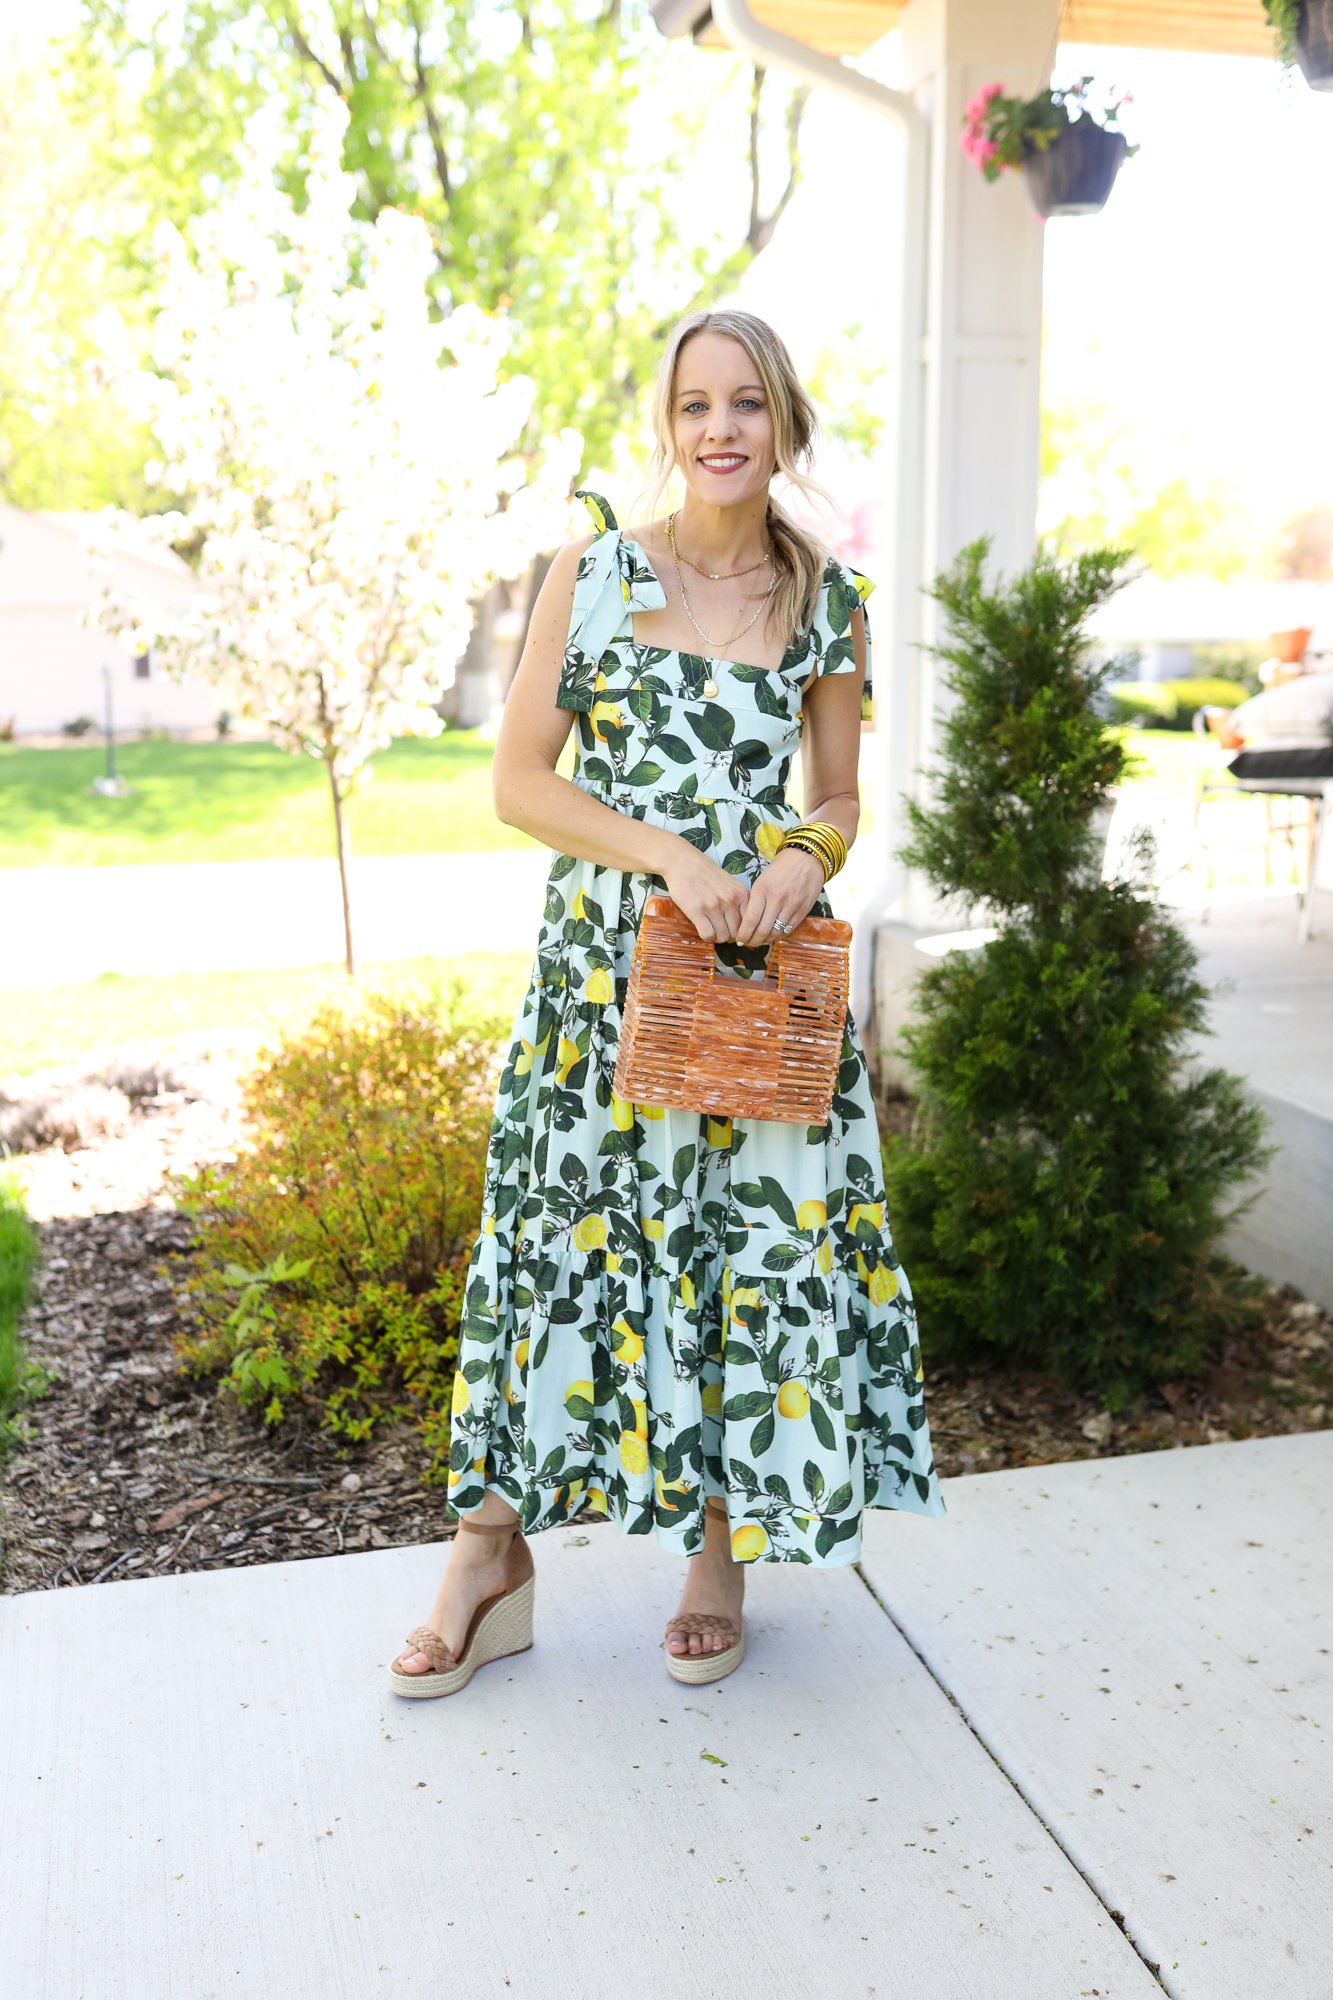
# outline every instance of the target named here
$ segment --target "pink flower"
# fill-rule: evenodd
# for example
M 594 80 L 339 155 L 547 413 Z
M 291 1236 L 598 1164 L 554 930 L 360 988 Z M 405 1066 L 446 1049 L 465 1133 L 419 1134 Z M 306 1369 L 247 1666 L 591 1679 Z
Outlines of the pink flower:
M 1003 94 L 1003 86 L 998 82 L 993 82 L 980 88 L 969 101 L 965 109 L 965 117 L 970 120 L 976 122 L 982 118 L 989 103 L 995 98 Z

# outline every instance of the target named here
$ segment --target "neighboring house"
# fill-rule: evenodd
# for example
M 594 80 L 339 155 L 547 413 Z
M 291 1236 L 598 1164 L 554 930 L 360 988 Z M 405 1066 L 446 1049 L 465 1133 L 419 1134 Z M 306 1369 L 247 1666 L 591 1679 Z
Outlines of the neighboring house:
M 1302 627 L 1312 629 L 1308 650 L 1314 653 L 1333 651 L 1333 584 L 1298 581 L 1266 581 L 1242 577 L 1228 583 L 1205 577 L 1160 578 L 1149 574 L 1136 578 L 1113 595 L 1089 618 L 1088 632 L 1104 646 L 1138 650 L 1142 657 L 1131 678 L 1158 681 L 1195 673 L 1194 646 L 1251 642 L 1267 643 L 1272 633 Z
M 80 616 L 101 593 L 84 548 L 84 536 L 97 517 L 73 513 L 31 513 L 0 504 L 0 726 L 12 722 L 17 735 L 51 734 L 84 715 L 102 723 L 104 708 L 103 664 L 111 668 L 115 725 L 118 733 L 153 728 L 190 730 L 212 726 L 222 705 L 216 690 L 201 682 L 175 682 L 157 671 L 150 656 L 133 657 L 118 640 L 80 624 Z M 132 532 L 111 544 L 116 586 L 178 606 L 196 588 L 190 570 L 180 559 L 133 541 Z

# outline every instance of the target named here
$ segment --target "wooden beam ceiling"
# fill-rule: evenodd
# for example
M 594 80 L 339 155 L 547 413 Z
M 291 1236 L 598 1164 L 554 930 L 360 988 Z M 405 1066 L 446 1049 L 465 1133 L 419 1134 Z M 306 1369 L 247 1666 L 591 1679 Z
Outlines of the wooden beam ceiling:
M 1195 52 L 1272 57 L 1272 32 L 1260 0 L 1069 0 L 1062 29 L 1062 41 Z M 752 12 L 760 22 L 830 55 L 856 57 L 893 30 L 904 0 L 751 0 Z M 661 18 L 667 10 L 660 6 L 654 10 L 665 33 L 690 31 L 685 8 L 672 8 L 673 25 Z M 695 37 L 704 46 L 724 46 L 709 15 Z

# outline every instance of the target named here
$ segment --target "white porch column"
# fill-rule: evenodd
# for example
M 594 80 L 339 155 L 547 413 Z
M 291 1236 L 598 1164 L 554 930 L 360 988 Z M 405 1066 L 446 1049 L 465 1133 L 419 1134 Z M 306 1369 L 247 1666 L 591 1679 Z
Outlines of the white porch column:
M 901 438 L 897 507 L 900 585 L 915 596 L 915 612 L 905 605 L 899 630 L 928 643 L 939 637 L 938 607 L 917 588 L 948 567 L 963 544 L 988 531 L 993 537 L 991 561 L 1007 572 L 1025 566 L 1033 554 L 1039 462 L 1043 228 L 1018 173 L 988 184 L 959 148 L 964 106 L 979 86 L 998 79 L 1008 91 L 1031 95 L 1050 79 L 1060 0 L 912 0 L 903 13 L 899 86 L 916 100 L 929 126 L 923 332 L 920 345 L 916 452 L 909 432 Z M 879 840 L 887 858 L 907 834 L 902 798 L 923 796 L 922 767 L 935 747 L 940 663 L 910 643 L 887 663 L 877 700 L 882 755 Z M 889 858 L 879 918 L 922 926 L 939 922 L 938 909 L 925 881 Z

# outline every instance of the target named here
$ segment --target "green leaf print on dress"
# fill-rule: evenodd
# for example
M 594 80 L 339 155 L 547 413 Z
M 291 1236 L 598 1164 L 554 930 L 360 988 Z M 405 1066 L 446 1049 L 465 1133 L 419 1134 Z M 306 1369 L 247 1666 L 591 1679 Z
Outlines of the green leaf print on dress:
M 449 1494 L 458 1514 L 475 1512 L 489 1487 L 519 1509 L 527 1533 L 568 1521 L 587 1508 L 687 1555 L 702 1546 L 705 1495 L 726 1498 L 736 1559 L 838 1564 L 856 1561 L 865 1506 L 944 1515 L 924 1406 L 915 1310 L 886 1214 L 874 1104 L 862 1049 L 849 1015 L 830 1120 L 821 1128 L 698 1115 L 618 1100 L 612 1088 L 621 1013 L 642 908 L 658 879 L 559 855 L 551 864 L 535 962 L 498 1087 L 481 1223 L 470 1264 L 452 1418 Z M 577 715 L 576 785 L 623 814 L 669 828 L 751 883 L 799 815 L 787 800 L 787 776 L 801 736 L 801 688 L 811 675 L 856 671 L 849 621 L 873 586 L 830 558 L 814 621 L 773 671 L 635 643 L 633 612 L 663 608 L 666 594 L 643 549 L 623 536 L 605 499 L 583 493 L 598 532 L 580 561 L 558 701 Z M 732 977 L 762 972 L 767 953 L 721 945 L 718 961 Z

